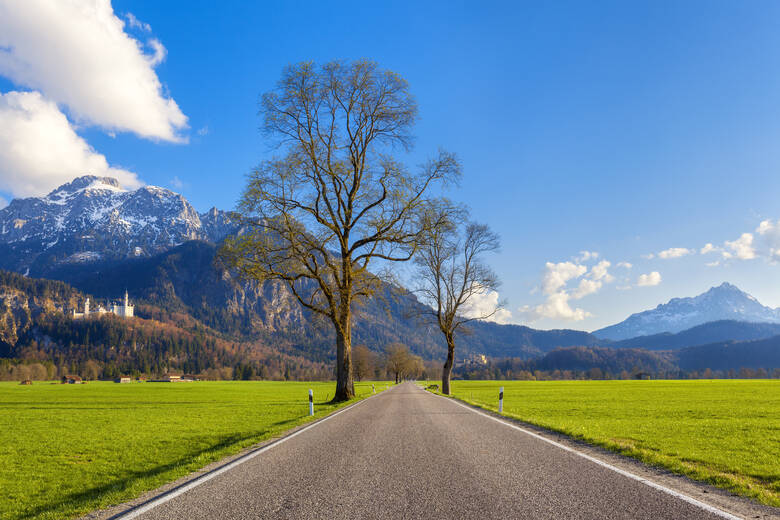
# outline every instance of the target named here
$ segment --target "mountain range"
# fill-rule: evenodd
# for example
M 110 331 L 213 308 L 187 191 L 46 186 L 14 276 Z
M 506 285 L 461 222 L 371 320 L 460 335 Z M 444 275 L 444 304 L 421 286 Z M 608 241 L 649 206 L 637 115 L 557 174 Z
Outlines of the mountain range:
M 114 260 L 132 257 L 148 257 L 190 240 L 219 241 L 235 229 L 225 212 L 213 208 L 205 213 L 199 214 L 182 195 L 160 187 L 147 186 L 134 190 L 124 189 L 115 178 L 87 175 L 61 186 L 44 196 L 16 199 L 0 211 L 0 268 L 23 273 L 36 277 L 46 276 L 52 268 L 60 265 L 88 263 L 100 260 Z
M 92 337 L 73 337 L 62 323 L 54 334 L 45 320 L 56 309 L 68 311 L 82 304 L 87 295 L 101 302 L 127 292 L 138 304 L 136 315 L 160 328 L 195 345 L 187 357 L 153 345 L 154 353 L 145 357 L 134 350 L 126 351 L 122 367 L 166 367 L 170 362 L 183 369 L 217 368 L 219 363 L 261 362 L 280 374 L 283 364 L 299 375 L 319 370 L 332 359 L 332 330 L 299 306 L 283 285 L 271 282 L 258 286 L 236 278 L 220 265 L 215 253 L 222 238 L 238 230 L 228 213 L 214 208 L 199 215 L 183 196 L 153 185 L 127 191 L 114 178 L 83 176 L 43 196 L 15 200 L 0 212 L 0 268 L 34 278 L 57 280 L 69 284 L 53 291 L 61 297 L 46 298 L 54 286 L 31 286 L 18 277 L 4 276 L 5 285 L 0 284 L 0 357 L 61 355 L 66 345 L 81 345 L 93 355 L 100 349 L 93 336 L 113 337 L 110 332 L 94 330 Z M 474 321 L 468 334 L 458 338 L 458 355 L 484 354 L 491 358 L 525 360 L 540 369 L 601 363 L 610 369 L 639 366 L 658 372 L 706 364 L 708 352 L 728 353 L 746 366 L 772 366 L 772 339 L 780 335 L 780 314 L 726 282 L 694 298 L 676 298 L 652 310 L 632 315 L 621 323 L 590 333 L 573 330 L 537 330 L 523 326 Z M 422 304 L 402 287 L 386 285 L 378 296 L 355 309 L 353 341 L 379 352 L 389 342 L 405 342 L 413 352 L 429 360 L 442 360 L 445 349 L 438 328 L 408 316 L 418 315 Z M 754 353 L 755 360 L 738 357 L 742 347 Z M 695 346 L 706 346 L 690 355 L 682 350 Z M 756 349 L 746 345 L 764 341 Z M 111 322 L 111 330 L 124 324 Z M 110 356 L 101 362 L 115 363 Z
M 594 335 L 602 339 L 619 340 L 663 333 L 676 333 L 709 322 L 724 320 L 729 320 L 756 323 L 780 323 L 780 310 L 764 306 L 753 297 L 731 284 L 724 283 L 695 297 L 673 298 L 668 303 L 659 305 L 654 309 L 634 314 L 622 322 L 594 331 Z

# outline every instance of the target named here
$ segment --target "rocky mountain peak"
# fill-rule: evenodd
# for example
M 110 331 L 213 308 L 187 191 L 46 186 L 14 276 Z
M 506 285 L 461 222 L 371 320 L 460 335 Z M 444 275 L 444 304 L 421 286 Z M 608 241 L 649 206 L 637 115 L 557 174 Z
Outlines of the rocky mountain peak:
M 105 189 L 113 191 L 126 191 L 122 187 L 117 179 L 112 177 L 102 177 L 91 175 L 86 175 L 77 178 L 70 182 L 60 186 L 48 194 L 45 198 L 60 198 L 77 194 L 79 192 L 90 189 Z
M 201 216 L 182 195 L 165 188 L 154 186 L 144 186 L 135 190 L 126 190 L 115 178 L 84 175 L 59 187 L 45 196 L 13 200 L 8 206 L 0 210 L 0 267 L 22 273 L 41 274 L 53 265 L 153 255 L 167 250 L 189 240 L 219 241 L 232 231 L 234 227 L 225 213 L 214 208 Z
M 732 284 L 725 282 L 695 297 L 675 298 L 664 304 L 660 304 L 654 309 L 634 314 L 622 322 L 593 332 L 593 334 L 601 338 L 613 340 L 621 340 L 639 336 L 658 334 L 666 332 L 675 333 L 709 322 L 723 320 L 731 320 L 760 323 L 780 323 L 780 311 L 763 305 L 755 298 Z

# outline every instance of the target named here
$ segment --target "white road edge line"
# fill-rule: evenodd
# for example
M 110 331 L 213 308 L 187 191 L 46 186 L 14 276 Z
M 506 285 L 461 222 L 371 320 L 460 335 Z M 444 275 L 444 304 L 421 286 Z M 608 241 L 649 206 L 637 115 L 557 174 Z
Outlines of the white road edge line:
M 460 402 L 455 398 L 450 398 L 422 390 L 427 393 L 444 399 L 469 410 L 477 414 L 519 431 L 557 447 L 571 453 L 575 454 L 596 464 L 611 470 L 621 475 L 639 482 L 689 503 L 704 510 L 726 519 L 733 520 L 743 520 L 742 518 L 695 499 L 689 496 L 629 472 L 569 447 L 544 437 L 531 431 L 518 426 L 510 422 L 480 411 L 472 407 Z
M 314 427 L 319 425 L 340 414 L 353 409 L 373 397 L 381 395 L 381 392 L 369 396 L 353 404 L 324 417 L 286 436 L 280 438 L 258 449 L 240 457 L 228 464 L 197 477 L 188 483 L 142 505 L 111 517 L 115 520 L 131 520 L 181 495 L 194 488 L 279 445 Z M 390 387 L 386 391 L 391 390 L 396 387 Z

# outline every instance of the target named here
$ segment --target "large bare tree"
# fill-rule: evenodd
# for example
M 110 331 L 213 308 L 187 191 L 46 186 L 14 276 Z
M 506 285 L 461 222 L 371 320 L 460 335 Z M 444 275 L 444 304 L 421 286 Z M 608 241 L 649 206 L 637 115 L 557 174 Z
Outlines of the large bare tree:
M 477 305 L 476 299 L 496 290 L 500 283 L 497 276 L 481 257 L 485 253 L 498 251 L 500 244 L 499 237 L 486 225 L 465 221 L 465 211 L 440 205 L 437 210 L 429 212 L 428 221 L 436 223 L 427 226 L 428 232 L 423 246 L 415 259 L 417 270 L 417 292 L 423 302 L 429 305 L 431 310 L 425 312 L 432 315 L 445 339 L 447 347 L 447 357 L 442 370 L 442 393 L 449 394 L 454 357 L 456 332 L 464 331 L 464 325 L 470 321 L 491 318 L 500 308 L 500 304 L 484 310 Z
M 433 201 L 429 193 L 435 184 L 446 183 L 460 175 L 459 164 L 454 155 L 444 152 L 411 171 L 393 153 L 410 149 L 417 106 L 406 81 L 396 73 L 380 69 L 375 62 L 363 60 L 349 63 L 333 62 L 320 66 L 307 62 L 287 67 L 275 90 L 262 95 L 261 112 L 265 134 L 276 142 L 280 155 L 261 164 L 250 176 L 237 210 L 243 232 L 226 241 L 221 256 L 242 275 L 261 282 L 272 279 L 283 281 L 302 306 L 332 322 L 336 339 L 337 386 L 334 401 L 347 400 L 354 396 L 351 353 L 352 306 L 376 292 L 381 280 L 367 269 L 378 261 L 386 268 L 390 263 L 410 260 L 418 250 L 427 220 L 418 218 L 423 208 Z

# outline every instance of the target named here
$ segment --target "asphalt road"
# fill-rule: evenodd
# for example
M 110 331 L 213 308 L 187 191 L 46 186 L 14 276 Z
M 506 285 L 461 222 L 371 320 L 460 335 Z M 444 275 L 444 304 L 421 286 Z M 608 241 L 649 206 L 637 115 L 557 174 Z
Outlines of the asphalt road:
M 429 394 L 412 384 L 405 384 L 366 400 L 327 420 L 138 516 L 144 520 L 159 519 L 343 518 L 452 519 L 715 519 L 720 516 L 472 411 L 452 401 Z

